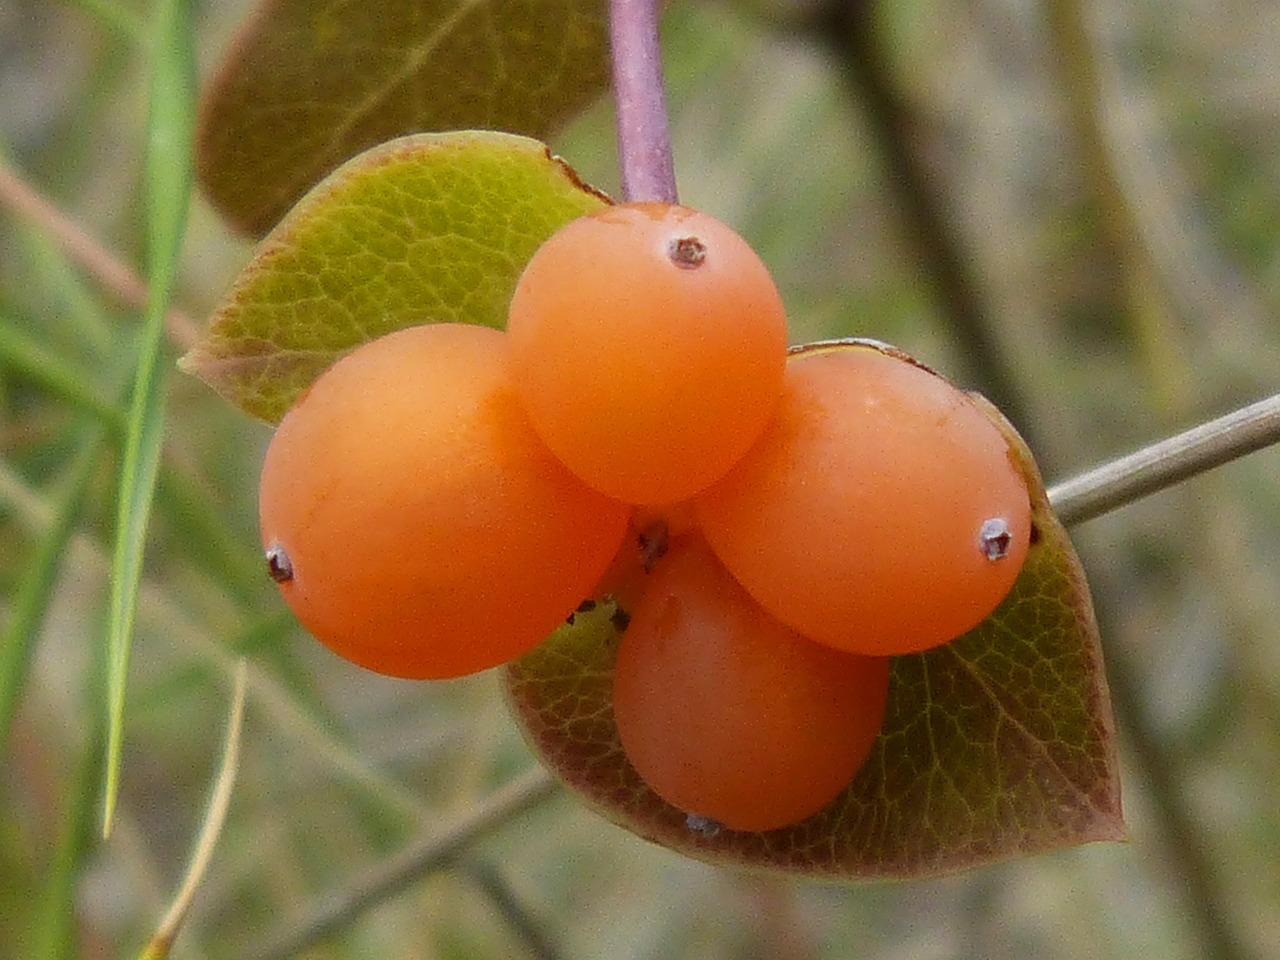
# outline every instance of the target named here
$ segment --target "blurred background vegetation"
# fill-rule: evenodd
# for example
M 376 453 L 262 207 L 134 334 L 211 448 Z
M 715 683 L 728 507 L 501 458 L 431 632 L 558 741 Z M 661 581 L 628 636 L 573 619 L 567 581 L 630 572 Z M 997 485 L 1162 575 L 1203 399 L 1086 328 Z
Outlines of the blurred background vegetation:
M 964 0 L 745 0 L 672 3 L 664 34 L 681 199 L 739 227 L 771 267 L 790 309 L 794 340 L 853 333 L 891 341 L 999 401 L 1029 437 L 1049 482 L 1278 389 L 1280 351 L 1280 7 L 1266 0 Z M 260 569 L 254 501 L 257 467 L 268 434 L 189 377 L 170 378 L 168 428 L 129 683 L 122 800 L 111 840 L 98 841 L 103 613 L 124 405 L 138 310 L 63 255 L 49 228 L 16 213 L 8 186 L 0 218 L 0 622 L 11 645 L 23 587 L 64 522 L 71 529 L 22 696 L 0 755 L 0 957 L 132 957 L 147 939 L 182 873 L 218 759 L 235 656 L 246 651 L 252 662 L 242 767 L 226 830 L 175 957 L 251 957 L 325 896 L 339 895 L 413 839 L 468 816 L 533 765 L 489 675 L 432 686 L 380 679 L 336 660 L 295 627 Z M 304 955 L 309 957 L 910 958 L 1262 958 L 1280 953 L 1280 456 L 1272 449 L 1073 530 L 1096 594 L 1117 711 L 1131 843 L 1080 848 L 934 881 L 847 887 L 795 884 L 704 867 L 617 830 L 559 791 L 527 803 Z M 0 154 L 6 166 L 137 271 L 142 262 L 139 189 L 147 64 L 142 0 L 0 0 Z M 252 249 L 194 202 L 177 303 L 201 323 Z M 553 144 L 590 180 L 609 190 L 617 186 L 609 108 L 601 103 Z M 199 65 L 207 72 L 248 7 L 247 0 L 199 4 Z M 192 327 L 173 323 L 172 357 Z

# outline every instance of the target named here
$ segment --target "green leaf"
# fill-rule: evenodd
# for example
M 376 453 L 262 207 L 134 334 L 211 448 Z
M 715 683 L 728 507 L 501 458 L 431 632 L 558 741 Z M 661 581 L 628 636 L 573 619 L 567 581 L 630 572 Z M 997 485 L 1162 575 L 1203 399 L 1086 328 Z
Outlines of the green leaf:
M 1084 575 L 1064 529 L 1052 513 L 1030 453 L 1005 420 L 991 407 L 991 416 L 1010 439 L 1033 492 L 1034 541 L 1027 561 L 1010 595 L 986 622 L 953 642 L 923 654 L 895 658 L 886 720 L 871 757 L 850 786 L 825 810 L 798 825 L 761 834 L 722 830 L 713 837 L 695 835 L 685 825 L 685 814 L 667 805 L 647 788 L 622 754 L 611 711 L 611 670 L 619 636 L 606 603 L 557 630 L 549 640 L 507 668 L 506 679 L 513 710 L 536 753 L 605 817 L 649 839 L 702 860 L 836 879 L 904 878 L 936 875 L 1073 844 L 1124 838 L 1112 720 L 1097 632 Z
M 181 360 L 182 368 L 199 376 L 247 413 L 271 421 L 277 420 L 311 381 L 343 353 L 364 342 L 403 327 L 429 322 L 469 322 L 502 328 L 516 279 L 536 248 L 561 225 L 608 202 L 538 141 L 490 131 L 414 135 L 379 146 L 346 163 L 302 200 L 260 245 L 213 318 L 207 337 Z
M 605 0 L 367 0 L 361 4 L 331 0 L 261 0 L 220 64 L 202 101 L 198 138 L 198 177 L 214 206 L 235 226 L 253 235 L 263 235 L 312 185 L 351 156 L 384 141 L 409 133 L 476 128 L 506 130 L 544 139 L 606 89 L 608 80 Z
M 194 90 L 194 54 L 190 0 L 159 0 L 154 15 L 155 31 L 143 184 L 148 263 L 148 299 L 135 375 L 119 487 L 115 549 L 112 561 L 110 603 L 108 612 L 106 681 L 108 726 L 103 817 L 104 836 L 110 831 L 118 788 L 123 739 L 124 696 L 146 532 L 159 463 L 164 421 L 164 384 L 167 365 L 162 362 L 163 323 L 173 289 L 190 196 Z

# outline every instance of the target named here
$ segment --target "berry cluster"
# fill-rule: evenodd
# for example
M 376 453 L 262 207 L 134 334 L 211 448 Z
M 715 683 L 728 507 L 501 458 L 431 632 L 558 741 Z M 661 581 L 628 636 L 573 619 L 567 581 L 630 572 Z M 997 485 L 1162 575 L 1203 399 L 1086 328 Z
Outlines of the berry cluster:
M 451 677 L 492 667 L 531 649 L 589 598 L 612 597 L 626 617 L 614 677 L 614 716 L 626 757 L 658 796 L 699 818 L 745 831 L 794 824 L 824 807 L 847 785 L 869 754 L 886 708 L 889 657 L 945 643 L 984 620 L 1010 590 L 1028 550 L 1031 523 L 1028 491 L 1005 438 L 969 396 L 901 355 L 863 343 L 820 344 L 787 355 L 784 307 L 763 264 L 738 235 L 710 217 L 678 206 L 636 203 L 611 207 L 567 225 L 539 249 L 517 282 L 506 331 L 444 323 L 406 329 L 360 346 L 317 379 L 281 421 L 262 468 L 260 519 L 269 567 L 291 609 L 316 637 L 346 658 L 380 673 L 419 678 Z

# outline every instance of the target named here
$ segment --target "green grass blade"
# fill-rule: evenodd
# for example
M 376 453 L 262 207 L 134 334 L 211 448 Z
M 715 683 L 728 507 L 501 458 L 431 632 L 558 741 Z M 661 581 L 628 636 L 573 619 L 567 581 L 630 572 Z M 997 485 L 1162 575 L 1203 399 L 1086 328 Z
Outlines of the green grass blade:
M 160 463 L 155 499 L 183 542 L 198 545 L 199 554 L 206 567 L 216 571 L 220 580 L 241 601 L 248 604 L 261 595 L 266 580 L 260 552 L 250 546 L 240 533 L 229 529 L 224 518 L 193 483 L 180 472 Z M 0 367 L 12 368 L 66 404 L 92 414 L 115 435 L 124 435 L 126 428 L 126 416 L 118 401 L 110 399 L 95 385 L 96 376 L 78 364 L 56 354 L 21 331 L 20 326 L 0 311 Z
M 86 862 L 94 848 L 93 840 L 97 786 L 101 781 L 106 722 L 102 707 L 100 686 L 90 680 L 86 698 L 89 728 L 65 794 L 65 803 L 49 870 L 40 892 L 40 904 L 30 952 L 23 955 L 30 960 L 65 960 L 79 956 L 76 922 L 76 890 Z M 95 676 L 102 668 L 103 652 L 100 648 L 95 659 Z
M 80 345 L 82 357 L 101 357 L 114 353 L 119 337 L 119 325 L 108 320 L 100 291 L 87 283 L 81 270 L 73 266 L 63 248 L 44 232 L 32 227 L 19 234 L 20 249 L 25 267 L 19 267 L 35 279 L 46 292 L 50 311 L 62 321 L 59 325 L 72 341 Z
M 107 738 L 103 833 L 109 834 L 118 789 L 123 737 L 124 694 L 147 524 L 157 475 L 164 420 L 164 383 L 168 365 L 162 354 L 163 322 L 174 284 L 180 246 L 185 228 L 191 185 L 191 159 L 195 90 L 191 0 L 159 0 L 154 15 L 155 35 L 143 185 L 147 245 L 149 296 L 134 385 L 120 482 L 115 553 L 113 557 L 107 635 Z
M 121 410 L 94 387 L 94 379 L 75 364 L 58 356 L 20 331 L 17 323 L 0 312 L 0 363 L 22 373 L 57 398 L 91 414 L 115 433 L 124 429 L 124 418 Z
M 53 511 L 53 521 L 31 559 L 15 594 L 8 621 L 0 635 L 0 751 L 4 747 L 11 722 L 21 695 L 38 633 L 43 622 L 66 548 L 75 531 L 80 510 L 94 475 L 94 469 L 104 448 L 105 432 L 98 426 L 87 430 L 75 460 L 69 471 L 65 488 Z

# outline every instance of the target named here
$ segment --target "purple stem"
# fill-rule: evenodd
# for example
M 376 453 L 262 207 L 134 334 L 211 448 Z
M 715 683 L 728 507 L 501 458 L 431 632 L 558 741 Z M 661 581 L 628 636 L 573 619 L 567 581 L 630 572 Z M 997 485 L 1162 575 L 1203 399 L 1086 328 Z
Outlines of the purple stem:
M 661 60 L 658 35 L 658 8 L 661 0 L 610 0 L 610 26 L 614 92 L 623 195 L 625 200 L 677 202 L 677 193 L 663 89 Z

